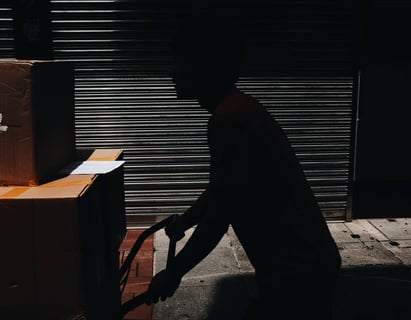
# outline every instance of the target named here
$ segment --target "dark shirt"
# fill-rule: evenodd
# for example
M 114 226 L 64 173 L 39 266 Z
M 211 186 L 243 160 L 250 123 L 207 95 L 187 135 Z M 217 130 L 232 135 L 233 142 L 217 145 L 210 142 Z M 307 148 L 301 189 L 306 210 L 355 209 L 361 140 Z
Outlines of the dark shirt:
M 276 121 L 256 99 L 239 91 L 234 91 L 215 110 L 209 120 L 208 127 L 208 142 L 210 154 L 210 181 L 207 190 L 199 201 L 199 205 L 205 200 L 207 214 L 216 215 L 221 223 L 231 224 L 256 271 L 257 280 L 268 282 L 297 274 L 335 274 L 339 269 L 341 262 L 338 250 L 314 196 L 306 180 L 304 173 L 286 136 Z

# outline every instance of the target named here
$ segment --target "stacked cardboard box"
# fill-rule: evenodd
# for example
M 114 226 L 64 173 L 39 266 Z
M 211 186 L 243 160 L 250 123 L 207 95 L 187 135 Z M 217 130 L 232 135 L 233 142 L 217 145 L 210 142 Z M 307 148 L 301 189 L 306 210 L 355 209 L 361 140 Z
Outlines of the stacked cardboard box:
M 118 271 L 118 252 L 120 243 L 125 234 L 123 183 L 123 170 L 122 166 L 111 172 L 103 175 L 69 175 L 41 185 L 32 187 L 0 187 L 0 217 L 1 221 L 0 242 L 2 257 L 2 271 L 0 275 L 0 319 L 9 319 L 37 318 L 45 319 L 66 319 L 85 311 L 88 315 L 88 319 L 101 318 L 101 312 L 106 316 L 116 313 L 120 303 Z M 97 150 L 89 155 L 89 160 L 97 160 L 103 153 L 106 159 L 118 160 L 121 156 L 121 150 Z
M 118 275 L 119 247 L 126 231 L 125 218 L 123 166 L 105 174 L 59 175 L 59 170 L 75 160 L 85 161 L 118 160 L 122 158 L 122 150 L 75 150 L 74 110 L 74 87 L 73 66 L 67 62 L 40 61 L 0 60 L 0 251 L 2 255 L 0 278 L 0 319 L 70 319 L 84 312 L 88 319 L 115 319 L 120 303 L 120 292 Z
M 0 185 L 36 185 L 52 180 L 54 173 L 75 159 L 74 95 L 74 68 L 72 64 L 67 62 L 45 61 L 33 61 L 0 59 L 0 112 L 1 116 L 0 145 Z

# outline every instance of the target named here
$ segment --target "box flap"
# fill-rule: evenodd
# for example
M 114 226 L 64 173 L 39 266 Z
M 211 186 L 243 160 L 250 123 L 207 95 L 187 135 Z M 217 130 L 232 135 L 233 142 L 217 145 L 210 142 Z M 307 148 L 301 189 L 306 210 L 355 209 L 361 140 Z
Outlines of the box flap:
M 53 60 L 49 60 L 29 59 L 25 59 L 7 58 L 1 58 L 0 61 L 0 63 L 15 64 L 17 64 L 24 65 L 22 64 L 31 65 L 31 66 L 37 63 L 48 63 L 50 62 L 55 63 L 60 61 Z
M 17 197 L 28 190 L 30 188 L 28 187 L 0 187 L 0 199 L 13 199 Z
M 87 188 L 93 183 L 96 178 L 96 175 L 71 175 L 64 177 L 42 185 L 31 187 L 0 187 L 0 199 L 45 199 L 68 198 L 75 198 L 80 197 Z
M 111 161 L 120 160 L 122 157 L 123 150 L 121 149 L 78 149 L 77 152 L 77 159 L 80 161 Z
M 0 58 L 0 63 L 15 64 L 26 64 L 31 65 L 36 61 L 32 60 L 17 59 L 13 58 L 2 58 L 1 60 Z

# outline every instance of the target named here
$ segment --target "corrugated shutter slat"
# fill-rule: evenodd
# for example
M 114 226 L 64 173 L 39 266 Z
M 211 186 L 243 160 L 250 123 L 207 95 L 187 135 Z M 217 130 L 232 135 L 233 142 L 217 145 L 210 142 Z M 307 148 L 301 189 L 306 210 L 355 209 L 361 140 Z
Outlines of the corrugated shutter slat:
M 11 4 L 5 3 L 4 5 L 0 5 L 0 58 L 14 58 L 14 45 L 13 24 Z
M 178 18 L 184 15 L 184 2 L 178 2 L 86 1 L 64 1 L 54 0 L 53 5 L 53 30 L 56 59 L 76 61 L 76 112 L 77 142 L 80 147 L 118 147 L 126 149 L 126 202 L 129 221 L 133 222 L 135 216 L 182 213 L 202 191 L 207 182 L 208 158 L 205 132 L 208 115 L 193 102 L 177 102 L 171 80 L 166 74 L 170 63 L 166 44 Z M 346 205 L 351 118 L 352 78 L 350 72 L 352 55 L 349 12 L 337 2 L 328 5 L 315 1 L 293 3 L 282 1 L 275 4 L 254 5 L 250 2 L 237 2 L 235 8 L 228 2 L 225 9 L 239 19 L 244 19 L 250 38 L 249 67 L 239 82 L 239 87 L 257 97 L 277 119 L 288 134 L 315 193 L 326 216 L 344 216 Z
M 177 101 L 171 80 L 167 73 L 170 63 L 168 41 L 177 21 L 187 13 L 188 1 L 147 1 L 115 0 L 99 1 L 51 0 L 54 54 L 56 59 L 74 61 L 76 68 L 76 130 L 78 147 L 125 148 L 126 209 L 130 226 L 148 216 L 183 212 L 199 195 L 208 181 L 208 152 L 206 144 L 206 123 L 209 116 L 193 101 Z M 257 97 L 284 128 L 303 166 L 306 175 L 326 217 L 344 217 L 346 208 L 351 127 L 352 89 L 352 10 L 348 1 L 322 1 L 318 0 L 261 2 L 225 0 L 215 5 L 243 23 L 249 40 L 246 67 L 238 84 L 244 91 Z M 0 7 L 0 27 L 3 31 L 0 39 L 0 57 L 13 57 L 11 9 Z

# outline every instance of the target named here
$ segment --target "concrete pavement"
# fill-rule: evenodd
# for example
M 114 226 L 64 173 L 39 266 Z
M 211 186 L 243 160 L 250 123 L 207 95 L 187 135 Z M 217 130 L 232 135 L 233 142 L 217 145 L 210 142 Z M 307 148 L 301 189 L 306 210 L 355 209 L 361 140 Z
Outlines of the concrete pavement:
M 373 219 L 355 220 L 351 222 L 329 222 L 328 225 L 333 236 L 339 247 L 342 258 L 342 272 L 335 295 L 335 320 L 411 320 L 411 305 L 408 301 L 411 295 L 411 219 Z M 253 269 L 231 228 L 213 252 L 183 278 L 181 285 L 172 298 L 156 304 L 153 309 L 153 320 L 220 320 L 241 319 L 241 315 L 248 303 L 257 293 L 253 277 Z M 154 245 L 154 274 L 165 267 L 168 244 L 168 240 L 164 232 L 160 231 L 155 234 Z M 185 238 L 177 244 L 177 252 L 188 238 L 192 230 L 188 231 Z

